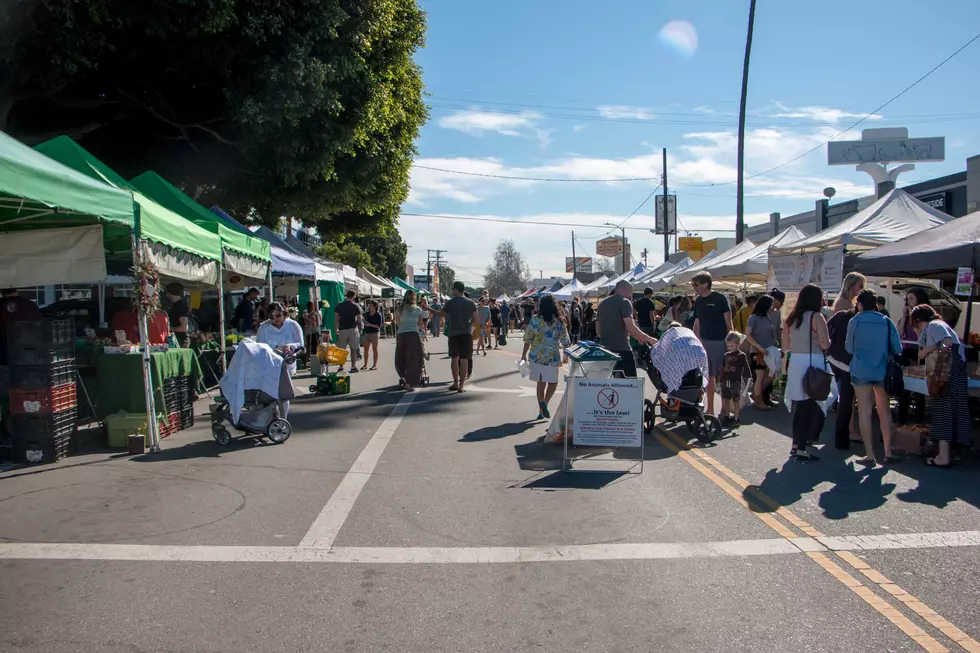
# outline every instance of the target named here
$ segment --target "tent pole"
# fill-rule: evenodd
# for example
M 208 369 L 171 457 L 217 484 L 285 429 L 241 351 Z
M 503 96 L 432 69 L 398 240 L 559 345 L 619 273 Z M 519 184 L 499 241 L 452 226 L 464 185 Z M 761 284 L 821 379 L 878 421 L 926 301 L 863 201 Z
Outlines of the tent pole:
M 100 280 L 98 287 L 98 297 L 99 321 L 98 323 L 100 328 L 106 328 L 107 324 L 105 318 L 105 282 Z
M 224 276 L 223 270 L 219 271 L 218 288 L 219 316 L 219 336 L 220 340 L 219 345 L 219 365 L 223 376 L 226 372 L 226 357 L 224 353 L 226 345 L 226 317 L 223 276 Z
M 975 297 L 975 291 L 976 285 L 971 283 L 971 287 L 969 299 L 966 310 L 966 316 L 963 337 L 963 342 L 966 346 L 970 344 L 970 336 L 972 317 L 973 304 Z
M 272 273 L 271 262 L 268 269 L 267 278 L 267 296 L 270 304 L 274 301 L 274 297 L 273 278 Z
M 147 323 L 147 316 L 138 310 L 138 322 L 140 342 L 142 349 L 142 366 L 144 386 L 144 398 L 146 403 L 147 419 L 147 426 L 151 442 L 150 453 L 160 452 L 160 440 L 154 400 L 149 342 Z M 133 232 L 131 236 L 134 256 L 138 258 L 142 256 L 141 249 L 142 242 L 138 241 L 136 236 Z

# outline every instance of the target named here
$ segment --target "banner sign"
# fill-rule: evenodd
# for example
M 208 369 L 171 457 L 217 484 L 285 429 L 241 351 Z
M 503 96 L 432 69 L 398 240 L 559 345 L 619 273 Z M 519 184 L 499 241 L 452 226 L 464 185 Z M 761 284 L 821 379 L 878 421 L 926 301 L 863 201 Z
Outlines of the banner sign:
M 972 268 L 968 267 L 960 267 L 957 271 L 957 278 L 954 295 L 969 297 L 972 295 L 972 289 L 974 282 L 974 272 Z
M 643 436 L 643 413 L 644 407 L 643 380 L 629 378 L 621 379 L 613 378 L 603 379 L 575 378 L 573 388 L 573 403 L 572 438 L 576 446 L 611 447 L 641 447 Z
M 677 214 L 676 195 L 667 196 L 667 204 L 666 223 L 665 225 L 664 198 L 663 194 L 656 197 L 655 210 L 655 234 L 673 234 L 677 233 Z
M 623 250 L 623 243 L 621 238 L 615 237 L 610 237 L 597 241 L 596 246 L 596 254 L 601 256 L 612 257 L 620 254 Z
M 680 251 L 701 253 L 703 245 L 702 238 L 700 237 L 680 237 L 679 239 L 678 248 Z
M 565 260 L 566 272 L 570 273 L 573 272 L 591 273 L 593 270 L 593 259 L 590 257 L 566 257 Z
M 769 289 L 777 288 L 785 292 L 798 292 L 806 285 L 812 283 L 821 287 L 825 292 L 836 293 L 840 291 L 842 280 L 843 258 L 843 247 L 829 250 L 803 254 L 769 255 L 769 276 L 768 283 Z

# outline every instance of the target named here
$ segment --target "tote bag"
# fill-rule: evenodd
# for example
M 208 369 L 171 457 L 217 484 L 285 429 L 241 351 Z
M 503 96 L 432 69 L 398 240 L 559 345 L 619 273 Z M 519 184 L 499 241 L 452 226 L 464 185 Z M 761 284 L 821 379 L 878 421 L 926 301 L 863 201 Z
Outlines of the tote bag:
M 803 392 L 811 399 L 821 402 L 825 401 L 830 394 L 833 375 L 824 369 L 816 368 L 811 363 L 805 372 L 802 381 Z M 810 356 L 812 362 L 812 352 L 813 314 L 811 314 L 810 323 L 810 327 L 808 335 L 810 339 Z

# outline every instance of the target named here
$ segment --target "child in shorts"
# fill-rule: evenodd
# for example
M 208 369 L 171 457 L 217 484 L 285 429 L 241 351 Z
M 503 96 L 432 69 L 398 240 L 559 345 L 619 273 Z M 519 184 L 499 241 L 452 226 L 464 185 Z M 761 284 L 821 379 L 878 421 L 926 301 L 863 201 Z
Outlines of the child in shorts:
M 741 400 L 745 393 L 751 378 L 751 368 L 747 355 L 739 349 L 745 336 L 735 331 L 731 331 L 725 338 L 726 352 L 719 376 L 719 383 L 722 400 L 722 413 L 720 417 L 722 423 L 736 427 L 740 425 L 740 416 Z

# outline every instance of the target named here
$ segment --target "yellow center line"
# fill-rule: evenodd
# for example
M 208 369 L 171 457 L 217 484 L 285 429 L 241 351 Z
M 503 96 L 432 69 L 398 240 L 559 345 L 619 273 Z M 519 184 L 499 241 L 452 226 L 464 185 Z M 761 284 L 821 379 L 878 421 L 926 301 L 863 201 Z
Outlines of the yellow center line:
M 772 510 L 807 536 L 815 538 L 824 535 L 805 521 L 703 451 L 692 447 L 678 435 L 665 431 L 653 434 L 658 440 L 711 480 L 724 491 L 750 510 L 783 538 L 793 538 L 797 536 L 769 514 L 754 511 L 744 496 L 750 495 L 754 501 Z M 972 653 L 980 653 L 980 644 L 959 628 L 871 567 L 855 555 L 846 551 L 833 551 L 837 558 L 861 573 L 870 581 L 895 598 L 963 649 Z M 948 650 L 913 622 L 896 610 L 893 606 L 876 595 L 859 581 L 845 572 L 824 553 L 807 552 L 808 556 L 848 587 L 930 653 Z M 736 484 L 742 493 L 709 469 L 706 465 L 715 469 Z

